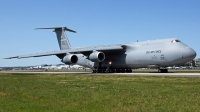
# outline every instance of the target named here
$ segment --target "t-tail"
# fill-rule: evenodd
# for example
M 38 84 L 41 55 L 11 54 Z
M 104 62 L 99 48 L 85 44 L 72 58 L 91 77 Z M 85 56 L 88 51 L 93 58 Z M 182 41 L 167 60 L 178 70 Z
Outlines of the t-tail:
M 76 33 L 76 31 L 74 31 L 70 29 L 69 29 L 66 27 L 53 27 L 49 28 L 35 28 L 38 29 L 54 29 L 54 31 L 56 34 L 58 42 L 60 49 L 60 50 L 71 49 L 71 46 L 66 34 L 65 35 L 65 31 L 67 31 L 71 32 Z

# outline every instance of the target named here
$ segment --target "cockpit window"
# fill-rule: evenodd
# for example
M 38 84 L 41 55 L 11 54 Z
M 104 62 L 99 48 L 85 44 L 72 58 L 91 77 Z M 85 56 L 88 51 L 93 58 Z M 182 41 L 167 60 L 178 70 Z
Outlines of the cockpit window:
M 177 42 L 182 42 L 179 40 L 174 40 Z
M 179 40 L 172 40 L 171 43 L 180 42 L 182 41 Z

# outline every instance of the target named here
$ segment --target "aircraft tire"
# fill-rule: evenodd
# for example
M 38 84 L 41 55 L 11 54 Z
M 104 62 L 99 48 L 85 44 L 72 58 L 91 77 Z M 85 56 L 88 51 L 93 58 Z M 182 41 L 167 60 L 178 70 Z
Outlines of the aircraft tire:
M 126 69 L 126 73 L 132 73 L 132 70 L 130 69 Z
M 97 73 L 102 73 L 102 71 L 103 70 L 99 69 L 98 68 Z
M 168 69 L 158 69 L 158 73 L 168 73 Z
M 164 73 L 168 73 L 168 69 L 164 69 L 164 71 L 163 69 Z
M 121 73 L 125 73 L 127 71 L 125 69 L 121 69 Z
M 118 73 L 119 73 L 119 70 L 117 68 L 115 72 Z
M 106 69 L 102 69 L 102 72 L 100 73 L 106 73 Z
M 97 73 L 97 71 L 96 70 L 92 70 L 92 73 Z

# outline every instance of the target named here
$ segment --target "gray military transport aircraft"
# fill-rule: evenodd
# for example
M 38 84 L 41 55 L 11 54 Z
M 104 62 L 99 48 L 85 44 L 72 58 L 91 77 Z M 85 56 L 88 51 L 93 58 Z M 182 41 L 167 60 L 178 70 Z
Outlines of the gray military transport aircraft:
M 179 40 L 175 38 L 153 40 L 123 44 L 106 45 L 100 46 L 89 47 L 79 48 L 71 48 L 70 44 L 66 35 L 65 31 L 76 33 L 77 32 L 72 30 L 65 27 L 53 27 L 51 28 L 35 28 L 38 29 L 54 29 L 55 34 L 56 33 L 60 50 L 56 51 L 40 53 L 25 55 L 21 55 L 12 57 L 4 58 L 7 59 L 17 58 L 20 59 L 22 58 L 37 57 L 55 55 L 60 58 L 63 63 L 68 64 L 77 64 L 82 66 L 91 68 L 93 71 L 93 73 L 131 73 L 133 68 L 142 68 L 146 67 L 151 68 L 157 68 L 159 73 L 167 73 L 168 71 L 167 66 L 171 66 L 185 63 L 192 60 L 196 57 L 196 52 L 191 48 Z

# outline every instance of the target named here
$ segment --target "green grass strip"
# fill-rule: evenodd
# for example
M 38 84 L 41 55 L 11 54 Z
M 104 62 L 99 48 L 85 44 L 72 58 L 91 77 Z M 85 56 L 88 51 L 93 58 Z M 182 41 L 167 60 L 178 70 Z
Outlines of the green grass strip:
M 71 112 L 134 112 L 147 112 L 162 111 L 166 112 L 173 111 L 200 111 L 200 78 L 184 77 L 160 77 L 118 76 L 109 76 L 81 75 L 71 75 L 33 74 L 0 74 L 0 112 L 56 112 L 60 111 Z

